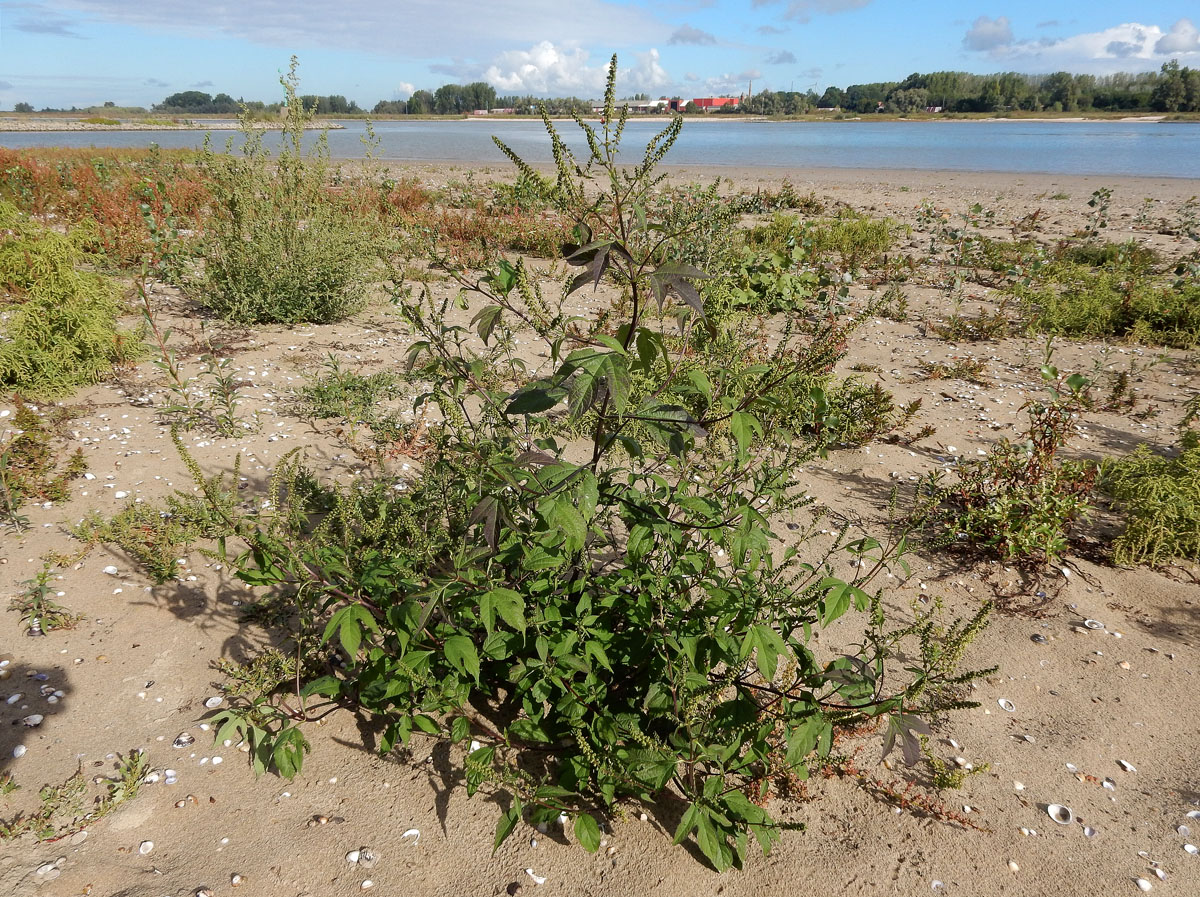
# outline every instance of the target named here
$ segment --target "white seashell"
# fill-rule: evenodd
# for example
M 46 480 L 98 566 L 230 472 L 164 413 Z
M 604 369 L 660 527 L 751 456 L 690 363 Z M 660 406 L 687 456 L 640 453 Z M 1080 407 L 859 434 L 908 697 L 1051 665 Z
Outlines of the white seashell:
M 1180 835 L 1186 837 L 1190 835 L 1190 827 L 1182 824 L 1176 827 L 1176 832 Z
M 1014 790 L 1021 791 L 1025 790 L 1025 784 L 1019 781 L 1013 781 Z
M 127 497 L 128 493 L 124 491 L 116 491 L 113 496 L 117 499 L 123 499 Z
M 237 873 L 233 873 L 230 877 L 230 885 L 233 887 L 238 887 L 243 884 L 245 880 L 243 876 Z
M 1046 809 L 1047 815 L 1058 824 L 1067 825 L 1074 821 L 1074 815 L 1072 810 L 1068 807 L 1056 804 L 1049 804 Z
M 1198 848 L 1192 844 L 1188 843 L 1183 845 L 1183 849 L 1188 853 L 1192 855 L 1196 855 L 1200 852 L 1200 848 Z
M 944 889 L 944 883 L 940 880 L 935 879 L 931 883 L 931 890 L 938 891 Z
M 16 745 L 12 751 L 12 755 L 14 759 L 18 759 L 22 757 L 26 752 L 27 748 L 23 745 Z
M 6 698 L 6 703 L 10 705 L 17 703 L 23 696 L 21 693 L 15 693 Z
M 374 882 L 369 879 L 365 879 L 360 885 L 360 889 L 364 890 L 368 890 L 374 887 Z
M 1000 698 L 997 703 L 1000 707 L 1007 712 L 1011 713 L 1015 712 L 1015 705 L 1009 700 L 1005 698 Z
M 1097 620 L 1091 619 L 1086 619 L 1083 624 L 1086 628 L 1094 630 L 1101 630 L 1105 628 L 1105 624 Z
M 1110 778 L 1106 778 L 1102 783 L 1102 787 L 1107 790 L 1111 791 L 1115 791 L 1115 784 Z
M 154 841 L 147 840 L 140 843 L 138 850 L 139 854 L 144 856 L 150 854 L 154 848 Z
M 224 699 L 220 696 L 212 696 L 204 701 L 204 706 L 207 708 L 212 709 L 220 706 Z
M 1187 817 L 1194 819 L 1200 819 L 1200 810 L 1193 810 L 1186 813 Z
M 370 847 L 361 847 L 359 850 L 358 864 L 368 869 L 373 867 L 378 861 L 378 856 Z
M 117 567 L 113 565 L 109 565 L 103 568 L 102 572 L 107 575 L 114 576 L 118 575 L 119 571 Z
M 1130 773 L 1136 773 L 1137 771 L 1135 767 L 1127 762 L 1123 760 L 1117 760 L 1117 763 L 1120 767 L 1123 770 Z
M 166 769 L 164 772 L 164 783 L 168 785 L 176 784 L 177 780 L 177 772 L 173 769 Z
M 1152 884 L 1147 880 L 1142 878 L 1135 879 L 1136 886 L 1142 891 L 1147 892 L 1152 889 Z
M 353 864 L 358 863 L 360 856 L 360 850 L 352 850 L 347 853 L 345 858 L 347 862 Z
M 22 721 L 25 726 L 30 727 L 36 727 L 41 725 L 44 719 L 44 716 L 40 714 L 31 714 L 31 715 L 24 717 Z
M 173 740 L 173 747 L 177 749 L 185 748 L 191 745 L 195 742 L 195 737 L 184 731 Z
M 1071 773 L 1077 772 L 1077 767 L 1073 764 L 1069 762 L 1065 764 L 1065 768 Z
M 1159 868 L 1155 868 L 1154 871 L 1155 875 L 1159 878 L 1160 881 L 1164 881 L 1167 879 L 1167 875 L 1163 869 Z
M 544 876 L 537 875 L 531 868 L 527 868 L 523 871 L 533 880 L 536 885 L 541 885 L 545 883 L 546 879 Z
M 1010 870 L 1014 873 L 1018 872 L 1020 868 L 1018 864 L 1014 861 L 1010 860 L 1007 865 Z
M 565 827 L 569 822 L 569 816 L 565 813 L 560 813 L 557 819 L 558 824 Z
M 412 839 L 412 845 L 415 846 L 419 845 L 420 831 L 415 828 L 411 828 L 402 833 L 401 838 L 402 842 L 410 838 Z
M 223 758 L 219 756 L 214 756 L 211 760 L 212 765 L 219 765 L 223 762 Z
M 1091 838 L 1095 837 L 1098 831 L 1089 826 L 1085 826 L 1083 830 L 1086 837 Z

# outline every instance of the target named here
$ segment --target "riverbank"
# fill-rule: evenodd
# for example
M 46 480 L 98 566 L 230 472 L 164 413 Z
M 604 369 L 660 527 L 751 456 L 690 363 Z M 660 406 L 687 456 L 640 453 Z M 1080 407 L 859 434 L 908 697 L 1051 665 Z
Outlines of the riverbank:
M 83 132 L 96 131 L 101 132 L 124 131 L 237 131 L 242 126 L 236 121 L 125 121 L 119 120 L 95 121 L 84 119 L 22 118 L 0 117 L 0 132 Z M 310 130 L 342 130 L 345 126 L 337 123 L 321 122 L 309 126 Z M 267 130 L 282 130 L 283 123 L 275 121 L 259 121 L 254 126 Z

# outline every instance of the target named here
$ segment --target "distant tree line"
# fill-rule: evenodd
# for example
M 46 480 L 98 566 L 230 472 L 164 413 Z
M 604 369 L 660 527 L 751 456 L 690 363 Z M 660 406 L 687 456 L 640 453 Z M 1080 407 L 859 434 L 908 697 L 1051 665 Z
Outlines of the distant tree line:
M 943 111 L 993 113 L 1013 110 L 1069 112 L 1080 111 L 1123 111 L 1200 112 L 1200 71 L 1182 67 L 1174 60 L 1163 65 L 1160 72 L 1099 76 L 1058 72 L 1047 75 L 1029 75 L 1010 72 L 988 75 L 949 71 L 924 74 L 916 73 L 899 82 L 878 82 L 828 88 L 815 104 L 823 108 L 835 107 L 859 113 L 906 113 L 940 107 Z
M 513 95 L 498 96 L 493 86 L 485 82 L 474 82 L 466 85 L 446 84 L 433 91 L 417 90 L 406 100 L 381 100 L 372 109 L 373 114 L 408 115 L 456 115 L 469 114 L 477 110 L 512 109 L 515 114 L 537 113 L 540 104 L 545 106 L 551 115 L 568 114 L 574 111 L 591 112 L 590 102 L 575 97 L 559 98 L 543 98 Z M 639 95 L 636 99 L 642 99 L 646 95 Z
M 986 75 L 952 71 L 913 74 L 898 82 L 877 82 L 828 87 L 823 93 L 761 90 L 738 106 L 725 106 L 712 111 L 719 114 L 802 115 L 816 108 L 836 108 L 861 114 L 880 112 L 902 114 L 937 109 L 947 112 L 1001 113 L 1008 111 L 1035 111 L 1200 112 L 1200 69 L 1190 69 L 1174 60 L 1164 64 L 1159 72 L 1127 73 L 1099 76 L 1058 72 L 1047 75 L 1032 75 L 1009 72 Z M 533 114 L 543 105 L 552 116 L 591 112 L 591 101 L 575 97 L 498 96 L 493 85 L 480 81 L 464 84 L 445 84 L 435 90 L 417 90 L 406 100 L 380 100 L 370 111 L 376 115 L 464 115 L 479 110 L 511 109 L 515 114 Z M 278 113 L 282 104 L 235 99 L 225 92 L 212 95 L 195 89 L 172 94 L 153 107 L 154 112 L 170 114 L 236 114 L 244 109 L 261 114 Z M 307 109 L 322 115 L 357 115 L 367 111 L 342 95 L 305 95 L 300 98 Z M 684 113 L 704 112 L 693 101 L 680 102 Z M 31 103 L 16 103 L 14 112 L 33 112 Z M 628 98 L 632 102 L 646 102 L 649 95 L 640 93 Z M 80 111 L 73 107 L 69 110 L 45 108 L 44 112 Z

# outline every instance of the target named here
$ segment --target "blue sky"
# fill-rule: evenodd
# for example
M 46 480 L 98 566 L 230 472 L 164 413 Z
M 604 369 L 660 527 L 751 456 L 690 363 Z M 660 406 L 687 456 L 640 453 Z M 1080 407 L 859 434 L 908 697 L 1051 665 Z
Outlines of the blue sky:
M 303 92 L 344 95 L 366 106 L 452 81 L 488 80 L 502 93 L 596 96 L 601 92 L 606 62 L 613 51 L 621 55 L 621 92 L 696 96 L 742 92 L 752 79 L 755 89 L 822 89 L 828 85 L 903 78 L 911 72 L 941 70 L 1106 73 L 1155 70 L 1170 58 L 1200 68 L 1200 9 L 1194 0 L 1116 2 L 869 0 L 679 0 L 672 2 L 609 0 L 256 0 L 0 0 L 0 110 L 22 101 L 38 107 L 103 103 L 147 105 L 187 88 L 267 100 L 279 98 L 278 77 L 293 52 L 300 57 Z

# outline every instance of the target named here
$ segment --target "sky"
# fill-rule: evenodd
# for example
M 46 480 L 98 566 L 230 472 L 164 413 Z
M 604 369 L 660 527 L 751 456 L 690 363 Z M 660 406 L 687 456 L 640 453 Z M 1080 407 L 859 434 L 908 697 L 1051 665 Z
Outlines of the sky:
M 1109 73 L 1158 70 L 1169 59 L 1200 68 L 1200 7 L 1195 0 L 1141 0 L 1134 2 L 1027 0 L 677 0 L 257 0 L 0 0 L 0 110 L 24 101 L 37 106 L 150 105 L 175 92 L 192 89 L 268 101 L 280 99 L 278 80 L 293 53 L 300 58 L 301 93 L 344 95 L 365 107 L 444 84 L 486 80 L 504 94 L 600 96 L 610 55 L 619 54 L 619 93 L 695 97 L 767 89 L 823 91 L 826 86 L 902 79 L 910 73 L 936 70 Z

